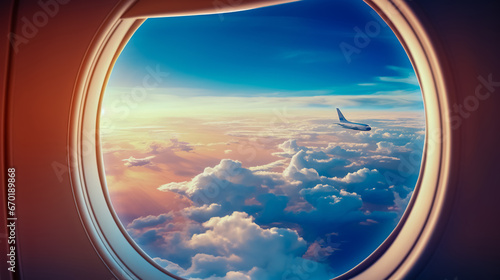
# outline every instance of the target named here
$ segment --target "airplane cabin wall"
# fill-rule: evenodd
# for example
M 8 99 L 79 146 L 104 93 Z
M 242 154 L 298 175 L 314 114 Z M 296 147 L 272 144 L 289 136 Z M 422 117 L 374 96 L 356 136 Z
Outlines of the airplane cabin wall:
M 63 168 L 67 163 L 68 129 L 72 96 L 80 67 L 95 34 L 119 0 L 88 1 L 84 0 L 60 0 L 58 12 L 30 33 L 29 22 L 33 23 L 33 16 L 45 11 L 35 0 L 16 0 L 14 33 L 27 39 L 18 45 L 19 51 L 10 52 L 11 67 L 0 76 L 2 91 L 8 81 L 6 116 L 7 122 L 4 151 L 6 158 L 1 166 L 4 183 L 6 168 L 15 167 L 17 184 L 16 202 L 17 210 L 18 266 L 24 279 L 112 279 L 113 275 L 101 260 L 90 242 L 82 225 L 75 205 L 69 175 Z M 464 111 L 455 115 L 461 124 L 452 129 L 453 161 L 450 181 L 454 192 L 450 193 L 449 206 L 443 216 L 443 231 L 412 271 L 411 278 L 426 279 L 500 279 L 500 238 L 498 238 L 500 205 L 498 201 L 500 194 L 498 174 L 500 167 L 500 135 L 498 121 L 500 98 L 500 73 L 500 56 L 498 52 L 500 40 L 499 6 L 493 1 L 414 0 L 409 3 L 426 22 L 435 42 L 441 49 L 442 60 L 447 62 L 450 105 L 462 106 Z M 0 35 L 7 39 L 10 8 L 13 0 L 0 3 Z M 0 67 L 7 70 L 8 60 L 6 54 L 7 40 L 0 43 Z M 2 239 L 0 262 L 5 260 L 5 245 Z M 479 77 L 493 80 L 488 89 Z M 0 271 L 0 279 L 9 279 L 5 271 Z M 482 95 L 476 96 L 476 89 L 482 84 Z M 1 224 L 0 234 L 5 233 L 5 224 Z

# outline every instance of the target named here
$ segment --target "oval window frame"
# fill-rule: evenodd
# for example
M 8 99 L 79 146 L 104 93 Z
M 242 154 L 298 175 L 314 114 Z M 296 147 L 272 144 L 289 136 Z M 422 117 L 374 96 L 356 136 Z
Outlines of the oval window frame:
M 183 14 L 207 14 L 215 11 L 195 7 L 190 10 L 175 11 L 169 6 L 165 7 L 150 0 L 146 1 L 125 0 L 118 4 L 96 34 L 81 66 L 73 96 L 68 141 L 69 168 L 75 201 L 80 217 L 89 238 L 100 257 L 114 275 L 120 279 L 183 279 L 164 270 L 139 248 L 126 232 L 113 209 L 107 190 L 99 136 L 100 105 L 106 84 L 117 58 L 133 34 L 148 17 L 177 16 Z M 450 165 L 451 133 L 447 95 L 447 81 L 444 70 L 444 62 L 439 59 L 437 46 L 433 44 L 431 37 L 422 20 L 408 2 L 385 0 L 365 0 L 391 28 L 399 39 L 412 63 L 420 83 L 423 95 L 426 119 L 426 132 L 424 149 L 419 178 L 407 209 L 393 232 L 369 257 L 351 270 L 335 279 L 366 279 L 370 278 L 385 279 L 403 279 L 416 272 L 444 226 L 440 222 L 446 215 L 445 207 L 453 195 L 448 187 Z M 229 7 L 227 11 L 249 9 L 255 6 L 247 5 L 237 9 Z

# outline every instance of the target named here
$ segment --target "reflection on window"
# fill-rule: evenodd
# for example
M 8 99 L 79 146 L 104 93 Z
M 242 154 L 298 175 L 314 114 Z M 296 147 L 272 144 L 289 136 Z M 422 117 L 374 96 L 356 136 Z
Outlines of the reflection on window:
M 407 56 L 391 30 L 365 4 L 348 1 L 308 0 L 275 6 L 227 14 L 150 19 L 137 31 L 117 61 L 104 96 L 100 132 L 107 184 L 113 206 L 121 222 L 135 242 L 162 267 L 178 276 L 191 279 L 328 279 L 343 273 L 358 264 L 379 246 L 395 227 L 404 212 L 418 177 L 425 133 L 424 111 L 419 85 Z M 370 125 L 369 131 L 340 126 L 336 108 L 340 108 L 350 122 Z

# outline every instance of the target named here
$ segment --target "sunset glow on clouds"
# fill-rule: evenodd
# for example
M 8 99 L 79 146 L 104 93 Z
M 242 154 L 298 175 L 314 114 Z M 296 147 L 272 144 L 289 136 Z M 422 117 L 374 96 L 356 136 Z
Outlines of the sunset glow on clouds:
M 314 262 L 316 276 L 321 279 L 338 274 L 345 267 L 354 265 L 376 248 L 397 222 L 409 199 L 419 171 L 419 165 L 411 166 L 411 172 L 403 174 L 398 170 L 411 158 L 420 157 L 424 138 L 424 121 L 418 114 L 387 113 L 385 120 L 365 119 L 374 129 L 371 133 L 345 130 L 332 123 L 336 112 L 331 111 L 326 119 L 295 117 L 271 127 L 268 122 L 234 117 L 229 122 L 224 115 L 219 121 L 189 118 L 189 125 L 200 129 L 181 129 L 183 121 L 164 122 L 164 130 L 177 130 L 176 136 L 166 134 L 163 140 L 155 134 L 141 133 L 142 128 L 131 128 L 127 137 L 124 130 L 116 139 L 109 135 L 106 139 L 104 158 L 107 168 L 108 188 L 115 208 L 130 234 L 146 252 L 170 271 L 191 279 L 231 279 L 239 275 L 253 279 L 274 279 L 292 267 L 307 261 Z M 210 142 L 202 136 L 212 124 L 217 135 Z M 275 263 L 265 260 L 256 253 L 264 250 Z M 150 210 L 131 210 L 139 204 Z M 398 136 L 394 138 L 387 138 L 386 133 Z M 288 246 L 280 247 L 280 242 L 285 242 Z M 272 111 L 267 119 L 274 118 Z M 351 257 L 357 252 L 362 256 Z
M 103 99 L 100 123 L 101 148 L 105 167 L 107 188 L 115 211 L 130 236 L 153 260 L 170 272 L 188 279 L 232 280 L 249 279 L 329 279 L 354 267 L 376 249 L 396 226 L 409 201 L 418 177 L 425 135 L 422 95 L 412 68 L 398 41 L 387 26 L 381 26 L 380 35 L 349 64 L 336 47 L 341 41 L 352 40 L 352 28 L 374 20 L 369 8 L 347 1 L 306 0 L 278 6 L 224 15 L 224 22 L 217 16 L 183 17 L 149 20 L 138 30 L 118 60 Z M 369 124 L 373 129 L 368 132 L 347 130 L 337 125 L 336 107 L 340 107 L 348 119 Z M 144 76 L 154 79 L 158 86 L 143 87 Z

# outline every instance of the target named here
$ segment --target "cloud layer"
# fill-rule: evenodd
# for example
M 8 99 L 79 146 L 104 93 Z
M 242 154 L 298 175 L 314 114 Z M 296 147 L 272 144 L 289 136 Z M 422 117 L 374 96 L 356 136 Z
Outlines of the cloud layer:
M 314 279 L 333 277 L 337 272 L 329 264 L 353 252 L 348 252 L 345 243 L 361 239 L 374 240 L 362 227 L 369 227 L 376 232 L 389 232 L 396 222 L 408 200 L 411 189 L 405 186 L 403 181 L 393 184 L 386 178 L 388 173 L 396 172 L 402 158 L 412 151 L 410 142 L 396 141 L 388 142 L 384 131 L 375 131 L 371 134 L 358 134 L 357 138 L 370 138 L 372 144 L 350 142 L 328 143 L 324 146 L 314 146 L 300 145 L 296 139 L 289 139 L 277 145 L 278 151 L 272 154 L 279 159 L 264 165 L 246 168 L 239 160 L 223 159 L 213 167 L 208 167 L 188 181 L 166 183 L 158 188 L 162 191 L 172 192 L 189 199 L 192 205 L 177 212 L 171 212 L 168 216 L 144 217 L 129 224 L 129 231 L 148 248 L 155 252 L 156 261 L 168 270 L 181 276 L 194 279 L 278 279 L 287 273 L 294 274 L 292 267 L 303 266 L 305 262 L 315 269 L 308 273 Z M 351 246 L 350 250 L 356 251 L 357 246 Z M 151 225 L 147 230 L 141 225 Z M 355 237 L 349 236 L 356 231 Z
M 363 259 L 392 231 L 408 202 L 418 175 L 420 153 L 425 133 L 413 120 L 368 120 L 374 129 L 370 133 L 345 130 L 333 125 L 329 118 L 299 116 L 297 121 L 283 112 L 278 126 L 265 126 L 261 120 L 203 120 L 207 130 L 219 128 L 223 136 L 205 143 L 191 143 L 178 135 L 141 143 L 141 149 L 120 150 L 111 148 L 108 154 L 116 156 L 125 170 L 124 175 L 142 178 L 141 170 L 147 170 L 148 174 L 164 174 L 160 183 L 152 186 L 172 198 L 164 204 L 174 203 L 183 205 L 171 210 L 131 216 L 126 223 L 128 232 L 139 245 L 163 267 L 180 276 L 191 279 L 291 279 L 306 276 L 310 279 L 328 279 L 346 271 Z
M 134 158 L 132 155 L 130 158 L 122 160 L 124 163 L 125 161 L 124 165 L 128 167 L 141 166 L 151 165 L 151 161 L 154 157 L 155 156 L 151 156 L 144 158 Z

